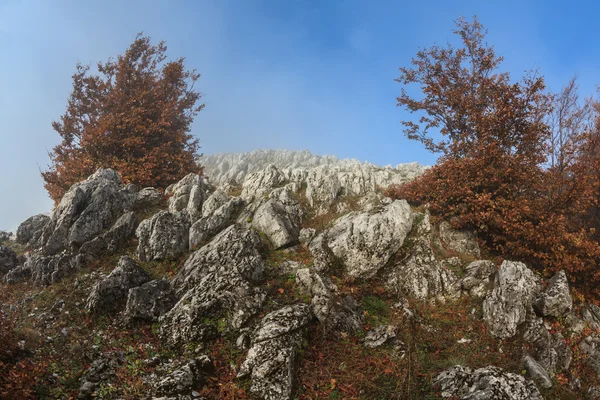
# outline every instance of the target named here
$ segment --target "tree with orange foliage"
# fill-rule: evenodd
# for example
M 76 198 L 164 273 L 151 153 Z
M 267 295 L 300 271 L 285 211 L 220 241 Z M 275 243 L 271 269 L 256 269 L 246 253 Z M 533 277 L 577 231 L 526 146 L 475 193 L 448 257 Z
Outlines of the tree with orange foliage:
M 62 138 L 62 142 L 54 148 L 50 155 L 52 163 L 48 171 L 42 173 L 46 188 L 51 198 L 57 203 L 71 185 L 85 178 L 101 167 L 117 169 L 124 181 L 144 186 L 163 188 L 191 172 L 200 172 L 197 162 L 198 141 L 189 133 L 194 118 L 205 104 L 197 104 L 202 95 L 194 89 L 194 84 L 200 76 L 195 70 L 186 70 L 183 58 L 167 62 L 165 41 L 153 46 L 149 38 L 139 34 L 124 54 L 97 65 L 97 75 L 91 74 L 89 66 L 77 64 L 73 80 L 73 90 L 70 95 L 65 114 L 51 125 Z
M 404 85 L 418 84 L 424 96 L 420 98 L 411 97 L 403 87 L 396 104 L 419 116 L 418 121 L 402 121 L 408 138 L 420 141 L 432 152 L 441 154 L 437 164 L 417 180 L 399 187 L 390 187 L 388 194 L 419 204 L 428 203 L 433 214 L 449 220 L 456 228 L 476 229 L 487 248 L 495 253 L 523 260 L 541 268 L 567 268 L 571 279 L 590 283 L 596 279 L 589 271 L 600 255 L 600 245 L 589 237 L 589 231 L 573 224 L 571 219 L 563 213 L 564 205 L 552 212 L 554 198 L 548 190 L 549 175 L 544 167 L 549 154 L 548 143 L 552 143 L 552 132 L 546 121 L 553 108 L 554 97 L 546 91 L 543 78 L 529 72 L 520 82 L 512 83 L 509 74 L 496 72 L 503 59 L 484 41 L 486 32 L 475 16 L 471 24 L 463 18 L 456 21 L 457 29 L 453 32 L 460 37 L 463 46 L 456 48 L 450 44 L 445 47 L 434 46 L 418 52 L 410 68 L 400 68 L 401 75 L 396 81 Z

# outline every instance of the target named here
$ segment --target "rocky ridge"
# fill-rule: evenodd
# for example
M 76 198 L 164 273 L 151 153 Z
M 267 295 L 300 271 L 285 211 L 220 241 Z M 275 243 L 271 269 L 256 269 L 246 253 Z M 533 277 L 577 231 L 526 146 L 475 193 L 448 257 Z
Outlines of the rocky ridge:
M 454 231 L 448 223 L 434 223 L 426 209 L 414 209 L 404 200 L 390 201 L 380 189 L 412 180 L 426 169 L 416 163 L 384 167 L 305 152 L 259 150 L 251 153 L 214 155 L 203 159 L 205 176 L 190 174 L 162 192 L 123 184 L 115 171 L 102 169 L 68 190 L 51 217 L 33 216 L 21 224 L 15 237 L 7 235 L 0 244 L 0 291 L 22 300 L 1 307 L 19 321 L 48 335 L 41 348 L 28 338 L 22 345 L 47 358 L 78 349 L 88 361 L 85 371 L 68 384 L 63 370 L 43 379 L 50 393 L 74 393 L 77 398 L 134 398 L 142 391 L 147 398 L 217 398 L 227 394 L 236 398 L 290 399 L 341 396 L 352 398 L 416 398 L 420 395 L 467 399 L 542 399 L 567 393 L 595 398 L 600 382 L 600 308 L 572 298 L 568 282 L 562 270 L 546 281 L 522 262 L 486 260 L 479 249 L 475 232 Z M 140 337 L 115 339 L 133 327 L 143 333 Z M 42 304 L 46 293 L 61 293 L 54 304 Z M 417 375 L 408 375 L 410 366 L 424 368 Z M 336 371 L 325 383 L 317 376 Z M 430 388 L 419 376 L 433 377 Z

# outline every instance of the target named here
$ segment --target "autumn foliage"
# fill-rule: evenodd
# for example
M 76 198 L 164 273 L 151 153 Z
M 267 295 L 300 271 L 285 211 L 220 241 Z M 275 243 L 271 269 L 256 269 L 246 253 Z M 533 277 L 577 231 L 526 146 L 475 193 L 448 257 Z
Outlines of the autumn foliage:
M 171 62 L 166 60 L 166 46 L 164 42 L 152 46 L 149 38 L 139 34 L 124 54 L 97 65 L 97 74 L 92 74 L 89 66 L 77 64 L 73 80 L 73 89 L 68 100 L 66 113 L 51 125 L 63 140 L 50 153 L 52 164 L 42 175 L 51 198 L 57 202 L 71 185 L 87 177 L 100 167 L 112 168 L 118 171 L 124 181 L 144 186 L 163 188 L 191 172 L 199 172 L 197 161 L 198 142 L 189 132 L 194 117 L 205 105 L 198 105 L 201 94 L 192 87 L 200 75 L 193 70 L 185 70 L 183 57 Z
M 600 189 L 600 118 L 591 124 L 593 105 L 580 106 L 576 96 L 576 87 L 573 80 L 561 93 L 554 95 L 547 90 L 542 77 L 531 71 L 519 82 L 512 82 L 508 73 L 497 72 L 503 60 L 484 40 L 486 32 L 476 18 L 471 22 L 459 18 L 455 32 L 460 38 L 462 46 L 433 47 L 419 51 L 408 68 L 400 68 L 401 75 L 396 81 L 404 85 L 397 105 L 418 116 L 417 121 L 402 121 L 408 138 L 420 141 L 432 152 L 441 154 L 437 164 L 418 179 L 408 184 L 389 188 L 391 197 L 405 198 L 415 204 L 428 204 L 433 214 L 449 221 L 457 228 L 476 229 L 486 248 L 492 253 L 525 261 L 537 268 L 552 271 L 565 268 L 571 281 L 595 295 L 599 295 L 600 274 L 596 267 L 600 257 L 599 233 Z M 411 97 L 404 87 L 412 84 L 418 84 L 423 94 L 420 98 Z

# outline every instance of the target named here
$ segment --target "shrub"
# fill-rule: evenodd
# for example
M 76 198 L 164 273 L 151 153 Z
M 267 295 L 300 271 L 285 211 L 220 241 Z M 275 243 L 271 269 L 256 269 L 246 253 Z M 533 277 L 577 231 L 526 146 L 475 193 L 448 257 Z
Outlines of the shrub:
M 51 198 L 57 202 L 71 185 L 87 177 L 99 167 L 112 168 L 118 171 L 124 181 L 141 185 L 162 188 L 191 172 L 198 172 L 197 159 L 198 142 L 189 133 L 193 118 L 205 105 L 196 105 L 201 96 L 192 86 L 200 76 L 195 70 L 185 70 L 183 57 L 173 61 L 166 61 L 166 44 L 162 42 L 155 46 L 150 44 L 150 38 L 139 34 L 124 54 L 97 65 L 97 75 L 90 74 L 90 67 L 77 64 L 73 80 L 73 89 L 68 100 L 66 113 L 51 125 L 63 140 L 50 154 L 52 165 L 42 175 Z

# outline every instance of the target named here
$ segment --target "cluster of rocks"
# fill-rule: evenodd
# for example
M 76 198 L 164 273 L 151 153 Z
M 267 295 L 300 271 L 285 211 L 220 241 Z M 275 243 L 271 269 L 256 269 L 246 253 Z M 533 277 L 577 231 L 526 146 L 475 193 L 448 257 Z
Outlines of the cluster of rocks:
M 167 210 L 156 209 L 166 201 L 158 190 L 123 184 L 115 171 L 102 169 L 69 189 L 51 216 L 37 215 L 21 223 L 14 238 L 7 234 L 0 243 L 0 276 L 6 283 L 17 283 L 29 278 L 36 285 L 50 285 L 81 269 L 89 260 L 107 254 L 117 254 L 130 239 L 137 237 L 137 255 L 122 256 L 110 274 L 95 276 L 85 307 L 90 313 L 121 313 L 124 322 L 143 321 L 157 323 L 159 336 L 166 345 L 176 348 L 226 335 L 237 335 L 237 345 L 248 352 L 236 375 L 251 379 L 251 391 L 263 399 L 293 399 L 297 352 L 302 348 L 307 327 L 317 322 L 333 334 L 341 335 L 362 330 L 364 311 L 352 295 L 342 294 L 329 277 L 333 269 L 342 270 L 347 277 L 364 280 L 379 279 L 402 303 L 406 298 L 437 303 L 467 295 L 482 301 L 483 319 L 492 335 L 500 339 L 517 338 L 528 345 L 522 356 L 526 377 L 491 366 L 477 369 L 457 365 L 436 376 L 434 383 L 444 397 L 467 399 L 542 399 L 538 387 L 548 388 L 557 374 L 568 374 L 573 352 L 562 335 L 550 329 L 547 320 L 562 318 L 574 334 L 582 334 L 584 325 L 600 330 L 600 308 L 590 305 L 579 315 L 575 314 L 565 272 L 559 272 L 546 284 L 522 262 L 505 261 L 499 266 L 482 259 L 474 232 L 458 231 L 445 222 L 434 227 L 427 212 L 416 212 L 403 200 L 392 201 L 378 193 L 377 188 L 408 181 L 426 169 L 416 164 L 382 167 L 356 161 L 314 156 L 305 152 L 257 151 L 249 154 L 210 156 L 203 161 L 208 179 L 193 173 L 165 189 Z M 265 249 L 297 249 L 299 244 L 308 248 L 313 262 L 311 267 L 295 262 L 281 263 L 278 274 L 294 277 L 298 290 L 308 298 L 307 304 L 280 305 L 262 315 L 267 299 Z M 153 378 L 154 395 L 164 398 L 190 398 L 212 372 L 212 360 L 202 355 Z M 94 362 L 82 380 L 80 398 L 92 397 L 100 381 L 109 380 L 123 358 L 115 354 L 102 356 Z M 363 344 L 370 349 L 388 344 L 401 349 L 397 325 L 382 325 L 365 334 Z M 184 256 L 183 265 L 172 279 L 151 276 L 143 266 Z M 578 345 L 592 367 L 600 376 L 600 335 L 589 334 Z M 302 228 L 309 211 L 313 216 L 332 211 L 342 215 L 321 230 Z M 435 246 L 472 257 L 459 277 L 450 266 L 460 264 L 460 260 L 443 258 Z M 15 241 L 31 251 L 20 257 L 5 243 Z M 155 213 L 138 222 L 139 210 L 154 209 Z

